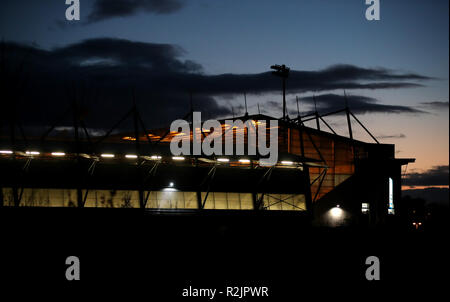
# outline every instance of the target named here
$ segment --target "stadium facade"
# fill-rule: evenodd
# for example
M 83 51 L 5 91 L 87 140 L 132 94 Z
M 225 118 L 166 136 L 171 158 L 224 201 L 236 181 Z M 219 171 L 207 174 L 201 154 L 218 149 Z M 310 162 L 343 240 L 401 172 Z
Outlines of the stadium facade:
M 283 118 L 278 120 L 278 162 L 275 166 L 267 167 L 260 165 L 258 155 L 224 156 L 172 156 L 169 146 L 173 137 L 183 135 L 192 141 L 192 133 L 181 133 L 164 129 L 147 130 L 137 110 L 134 106 L 104 137 L 91 137 L 80 119 L 74 118 L 74 136 L 69 138 L 50 136 L 53 126 L 40 138 L 26 138 L 13 132 L 8 136 L 3 136 L 0 143 L 0 202 L 3 207 L 59 207 L 134 208 L 143 209 L 151 213 L 169 213 L 192 214 L 219 211 L 234 213 L 272 213 L 302 216 L 320 225 L 382 224 L 391 216 L 402 215 L 402 210 L 398 202 L 401 197 L 401 167 L 415 159 L 396 159 L 394 145 L 379 143 L 348 108 L 323 115 L 315 113 L 293 119 Z M 230 127 L 222 119 L 222 133 L 210 133 L 208 129 L 195 129 L 203 139 L 209 135 L 221 135 L 232 130 L 235 135 L 243 134 L 247 145 L 249 132 L 264 126 L 269 131 L 268 121 L 274 118 L 260 114 L 251 116 L 247 115 L 230 120 L 251 121 L 256 128 Z M 350 138 L 338 135 L 324 118 L 334 114 L 340 114 L 347 117 Z M 355 140 L 352 133 L 352 117 L 374 139 L 374 143 Z M 133 118 L 134 132 L 111 134 L 126 118 Z M 317 129 L 305 126 L 305 122 L 316 119 Z M 319 129 L 321 124 L 327 126 L 327 131 Z M 186 117 L 192 116 L 192 110 Z

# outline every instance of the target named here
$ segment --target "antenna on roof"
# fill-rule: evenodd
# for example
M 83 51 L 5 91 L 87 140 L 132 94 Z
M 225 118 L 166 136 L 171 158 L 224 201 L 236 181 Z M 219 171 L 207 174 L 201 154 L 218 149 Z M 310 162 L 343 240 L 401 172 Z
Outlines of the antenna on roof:
M 315 110 L 316 124 L 318 130 L 320 130 L 319 115 L 318 111 L 317 110 L 317 105 L 315 97 L 315 96 L 313 93 L 313 98 Z
M 296 98 L 297 108 L 298 118 L 300 118 L 299 104 L 299 100 L 297 95 Z
M 313 99 L 315 111 L 316 114 L 317 112 L 317 105 L 314 93 L 313 95 Z
M 353 135 L 351 122 L 350 117 L 351 112 L 350 111 L 348 106 L 348 102 L 347 95 L 345 89 L 344 90 L 345 107 L 346 117 L 347 117 L 348 129 L 349 135 L 351 140 L 353 140 Z
M 245 109 L 245 115 L 247 118 L 248 114 L 247 103 L 246 97 L 246 94 L 244 91 L 244 95 Z
M 233 114 L 233 120 L 235 117 L 234 108 L 231 104 L 232 116 Z
M 259 103 L 257 103 L 258 110 L 258 114 L 261 114 Z
M 348 108 L 348 102 L 347 95 L 345 89 L 344 90 L 344 96 L 345 104 L 345 108 Z
M 189 91 L 190 99 L 190 109 L 191 121 L 192 125 L 194 121 L 193 120 L 194 116 L 193 118 L 193 98 L 192 91 Z

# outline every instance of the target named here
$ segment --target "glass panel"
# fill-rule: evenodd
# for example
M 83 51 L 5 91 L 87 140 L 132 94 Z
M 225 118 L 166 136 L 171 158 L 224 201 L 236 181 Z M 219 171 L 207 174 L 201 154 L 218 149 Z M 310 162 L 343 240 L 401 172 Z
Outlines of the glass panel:
M 239 193 L 239 196 L 241 205 L 241 209 L 253 209 L 253 201 L 252 194 L 250 193 Z
M 238 193 L 227 193 L 228 207 L 228 209 L 241 209 L 240 194 Z
M 215 209 L 228 209 L 227 194 L 227 193 L 216 192 L 212 192 L 215 202 Z
M 305 199 L 305 194 L 264 194 L 263 205 L 265 209 L 270 210 L 301 211 L 306 210 Z M 260 198 L 262 194 L 258 194 L 258 198 Z
M 198 208 L 197 193 L 195 192 L 183 192 L 184 196 L 185 206 L 185 208 L 190 209 L 194 209 Z

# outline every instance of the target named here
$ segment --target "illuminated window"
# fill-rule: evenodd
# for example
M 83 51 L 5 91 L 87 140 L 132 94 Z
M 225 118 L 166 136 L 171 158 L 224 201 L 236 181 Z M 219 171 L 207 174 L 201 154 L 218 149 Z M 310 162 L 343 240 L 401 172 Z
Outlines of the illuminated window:
M 369 203 L 362 203 L 361 208 L 361 212 L 364 214 L 368 214 L 369 212 Z
M 197 208 L 197 197 L 196 192 L 183 192 L 177 191 L 172 188 L 167 188 L 162 191 L 151 191 L 149 197 L 148 202 L 146 206 L 147 208 L 166 209 L 188 209 Z
M 388 214 L 392 214 L 391 215 L 395 214 L 394 204 L 393 195 L 393 179 L 391 178 L 389 178 L 389 199 Z
M 266 193 L 263 197 L 263 205 L 264 209 L 269 210 L 287 210 L 302 211 L 306 209 L 305 200 L 305 194 L 274 194 Z M 261 194 L 257 194 L 258 201 L 261 197 Z
M 248 193 L 219 192 L 210 192 L 207 197 L 205 205 L 205 209 L 253 209 L 253 205 L 252 194 Z M 206 192 L 201 192 L 201 201 L 205 200 Z

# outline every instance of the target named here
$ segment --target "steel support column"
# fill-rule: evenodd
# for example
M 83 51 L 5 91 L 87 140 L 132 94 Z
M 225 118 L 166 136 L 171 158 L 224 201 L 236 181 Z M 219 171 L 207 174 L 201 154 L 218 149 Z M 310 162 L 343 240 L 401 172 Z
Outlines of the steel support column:
M 135 146 L 137 158 L 137 167 L 136 165 L 137 172 L 136 170 L 138 181 L 138 191 L 140 208 L 143 209 L 146 207 L 145 203 L 143 187 L 143 179 L 141 166 L 140 149 L 139 128 L 139 121 L 137 109 L 135 101 L 134 92 L 133 95 L 133 104 L 134 102 L 133 111 L 134 132 L 135 134 Z
M 258 189 L 261 185 L 269 181 L 273 170 L 274 166 L 271 166 L 264 174 L 257 185 L 257 186 L 255 194 L 257 194 L 259 190 Z M 261 192 L 261 196 L 258 198 L 256 198 L 256 204 L 254 205 L 255 209 L 255 210 L 259 210 L 262 208 L 263 200 L 264 196 L 266 192 L 262 191 L 264 192 Z
M 2 185 L 1 187 L 0 185 L 0 207 L 3 207 L 4 205 L 3 189 Z
M 309 166 L 304 164 L 303 168 L 304 176 L 304 182 L 303 184 L 305 192 L 305 202 L 306 210 L 311 219 L 314 217 L 314 211 L 312 202 L 312 198 L 310 180 Z
M 212 180 L 214 179 L 215 173 L 217 168 L 215 164 L 209 171 L 208 173 L 202 182 L 199 186 L 199 193 L 197 197 L 198 199 L 199 205 L 199 209 L 204 209 L 205 203 L 206 205 L 207 198 L 209 194 Z M 202 201 L 201 194 L 202 188 L 206 183 L 207 185 L 206 195 L 204 199 Z
M 76 186 L 77 206 L 80 207 L 84 207 L 83 196 L 81 185 L 82 174 L 81 171 L 81 164 L 79 150 L 79 123 L 78 106 L 76 98 L 76 94 L 74 99 L 73 102 L 72 107 L 74 130 L 75 143 L 76 163 L 76 173 L 77 177 Z

